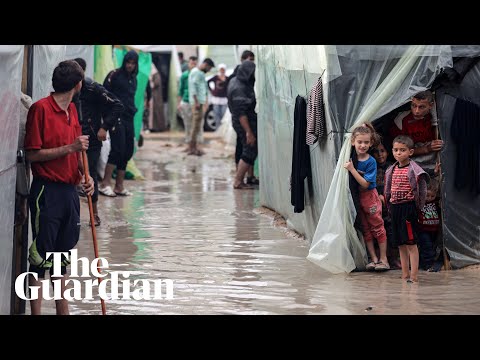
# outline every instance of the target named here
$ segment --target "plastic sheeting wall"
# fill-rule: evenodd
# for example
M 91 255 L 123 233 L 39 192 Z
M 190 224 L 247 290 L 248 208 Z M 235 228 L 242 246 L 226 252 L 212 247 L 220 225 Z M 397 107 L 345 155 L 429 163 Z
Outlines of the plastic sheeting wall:
M 16 172 L 16 153 L 19 130 L 20 110 L 22 106 L 20 102 L 24 45 L 0 45 L 0 157 L 0 205 L 0 245 L 0 314 L 10 314 L 10 309 L 12 282 L 13 236 Z
M 256 92 L 258 108 L 258 140 L 259 154 L 260 204 L 278 212 L 286 218 L 288 226 L 312 239 L 331 180 L 336 161 L 334 146 L 334 141 L 328 140 L 310 147 L 313 175 L 313 193 L 307 196 L 306 204 L 304 212 L 298 214 L 293 212 L 290 200 L 291 198 L 290 185 L 293 139 L 293 116 L 295 99 L 298 94 L 304 97 L 323 72 L 320 49 L 316 47 L 300 46 L 266 46 L 253 46 L 251 50 L 255 53 L 257 66 L 256 77 Z M 311 54 L 311 56 L 302 56 L 298 54 Z M 327 124 L 328 129 L 332 128 L 332 124 Z
M 233 70 L 239 62 L 240 56 L 237 56 L 236 45 L 209 45 L 207 50 L 206 57 L 211 58 L 214 62 L 216 66 L 211 72 L 216 73 L 218 70 L 218 65 L 223 63 L 227 66 L 227 70 Z
M 86 67 L 85 75 L 93 80 L 94 70 L 94 45 L 66 45 L 66 51 L 64 60 L 72 60 L 76 58 L 83 58 L 86 62 L 87 66 Z
M 437 108 L 440 126 L 441 137 L 445 142 L 445 147 L 441 154 L 442 172 L 443 176 L 442 183 L 443 224 L 444 242 L 450 256 L 452 268 L 457 268 L 480 263 L 480 195 L 476 195 L 466 190 L 458 191 L 454 186 L 457 148 L 450 134 L 451 124 L 457 98 L 472 102 L 480 107 L 480 66 L 478 62 L 475 67 L 467 73 L 460 85 L 451 87 L 441 88 L 437 91 Z M 480 55 L 480 46 L 476 46 L 477 56 Z
M 102 85 L 107 75 L 111 70 L 116 69 L 113 60 L 113 56 L 112 45 L 95 45 L 94 54 L 95 59 L 94 72 L 94 80 Z
M 216 129 L 215 134 L 218 134 L 222 139 L 225 144 L 225 150 L 233 154 L 235 152 L 237 137 L 236 133 L 232 125 L 232 117 L 230 112 L 228 108 L 227 108 L 221 122 L 220 128 Z
M 53 91 L 52 82 L 53 69 L 62 61 L 65 59 L 66 45 L 34 45 L 33 68 L 33 81 L 32 100 L 35 102 L 44 97 L 49 95 L 49 93 Z
M 177 122 L 177 98 L 179 77 L 178 72 L 179 63 L 178 58 L 178 54 L 176 51 L 176 47 L 174 47 L 174 51 L 172 53 L 171 62 L 170 60 L 168 91 L 168 121 L 170 125 L 170 130 L 180 130 L 179 125 Z M 181 76 L 181 70 L 180 73 Z

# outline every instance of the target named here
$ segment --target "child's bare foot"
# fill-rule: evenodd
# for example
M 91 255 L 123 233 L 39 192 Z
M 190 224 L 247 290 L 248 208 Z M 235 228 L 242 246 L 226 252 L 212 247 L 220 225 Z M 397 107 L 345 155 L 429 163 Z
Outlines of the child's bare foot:
M 412 284 L 418 283 L 418 278 L 411 278 L 407 280 L 407 283 L 414 283 Z

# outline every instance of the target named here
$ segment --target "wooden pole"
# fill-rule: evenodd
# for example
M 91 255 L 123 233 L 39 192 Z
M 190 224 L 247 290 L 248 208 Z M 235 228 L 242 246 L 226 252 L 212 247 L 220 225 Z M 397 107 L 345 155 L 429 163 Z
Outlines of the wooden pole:
M 443 225 L 440 229 L 439 234 L 442 240 L 442 248 L 444 263 L 444 270 L 451 270 L 451 267 L 444 241 L 443 232 Z M 434 92 L 434 114 L 433 114 L 435 122 L 435 140 L 439 140 L 439 123 L 437 111 L 437 103 L 435 99 L 436 95 Z M 442 195 L 442 172 L 440 169 L 439 174 L 439 186 L 440 192 Z M 440 151 L 438 151 L 436 157 L 436 162 L 441 165 L 440 158 Z M 444 211 L 441 211 L 442 223 L 444 223 Z M 440 197 L 440 208 L 443 209 L 442 202 L 442 197 Z
M 93 205 L 91 195 L 86 194 L 88 200 L 90 219 L 94 249 L 95 258 L 99 258 L 98 249 L 96 234 L 96 230 L 93 209 Z M 84 175 L 86 180 L 89 179 L 88 159 L 85 151 L 82 151 L 82 158 L 84 170 Z M 106 316 L 106 308 L 104 298 L 99 298 L 101 299 L 102 314 Z M 100 274 L 100 269 L 97 261 L 97 270 Z M 103 278 L 98 278 L 100 284 Z

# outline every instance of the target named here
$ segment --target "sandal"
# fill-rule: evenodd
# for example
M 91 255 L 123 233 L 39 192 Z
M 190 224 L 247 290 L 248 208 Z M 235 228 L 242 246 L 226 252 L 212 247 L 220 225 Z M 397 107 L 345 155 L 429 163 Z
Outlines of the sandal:
M 376 264 L 378 263 L 376 263 L 372 261 L 373 262 L 368 263 L 366 266 L 366 270 L 369 271 L 375 270 Z
M 115 191 L 115 194 L 119 196 L 129 196 L 134 195 L 126 189 L 125 188 L 120 192 Z
M 246 183 L 248 184 L 255 185 L 259 185 L 259 179 L 254 176 L 250 177 L 247 177 L 247 179 Z
M 385 271 L 390 270 L 390 267 L 388 263 L 384 263 L 381 261 L 380 261 L 376 264 L 375 269 L 375 271 Z
M 115 192 L 112 190 L 111 186 L 107 186 L 103 187 L 99 186 L 98 189 L 99 193 L 105 196 L 111 197 L 115 197 L 117 196 Z

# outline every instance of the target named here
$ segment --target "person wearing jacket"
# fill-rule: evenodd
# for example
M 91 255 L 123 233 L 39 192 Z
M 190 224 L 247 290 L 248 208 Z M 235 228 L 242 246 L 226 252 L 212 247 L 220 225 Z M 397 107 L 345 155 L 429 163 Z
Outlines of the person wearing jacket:
M 133 194 L 124 188 L 124 181 L 127 163 L 133 155 L 134 151 L 134 117 L 137 110 L 134 100 L 137 87 L 138 61 L 138 54 L 133 50 L 129 50 L 125 56 L 121 67 L 110 72 L 106 77 L 103 85 L 107 90 L 111 92 L 122 102 L 124 109 L 117 121 L 110 131 L 111 143 L 111 149 L 105 170 L 105 175 L 99 187 L 99 192 L 104 195 L 112 197 L 118 196 L 129 196 Z M 117 170 L 116 183 L 113 191 L 110 185 L 115 166 Z
M 257 136 L 257 115 L 255 112 L 256 100 L 253 85 L 253 81 L 255 70 L 255 64 L 251 61 L 244 61 L 239 65 L 237 74 L 229 83 L 227 93 L 228 103 L 229 109 L 232 115 L 232 124 L 236 133 L 242 144 L 242 151 L 238 165 L 234 185 L 234 189 L 242 189 L 253 188 L 249 185 L 244 183 L 243 179 L 250 166 L 253 166 L 258 153 Z
M 254 167 L 250 166 L 247 172 L 247 184 L 259 185 L 259 180 L 255 177 L 254 172 Z M 242 146 L 241 142 L 237 137 L 235 153 L 235 158 L 236 168 L 238 168 L 238 164 L 242 153 Z M 249 50 L 243 50 L 241 57 L 241 63 L 247 60 L 250 61 L 255 62 L 255 56 L 253 52 Z M 237 76 L 238 69 L 240 65 L 237 65 L 234 70 L 234 71 L 227 79 L 227 83 L 226 87 L 228 88 L 229 83 L 233 78 Z M 255 78 L 253 75 L 251 79 L 252 87 L 255 83 Z
M 97 201 L 98 203 L 98 181 L 97 166 L 101 151 L 102 142 L 106 140 L 107 132 L 113 128 L 118 118 L 124 109 L 123 105 L 120 100 L 98 83 L 87 77 L 84 78 L 81 92 L 74 97 L 73 101 L 76 106 L 83 135 L 89 135 L 89 147 L 87 151 L 88 163 L 90 174 L 94 181 L 95 185 L 95 190 L 92 198 L 95 226 L 99 226 L 101 222 L 98 212 Z M 75 61 L 86 71 L 86 61 L 82 58 L 76 58 Z

